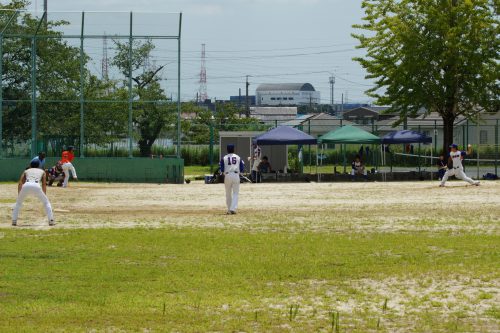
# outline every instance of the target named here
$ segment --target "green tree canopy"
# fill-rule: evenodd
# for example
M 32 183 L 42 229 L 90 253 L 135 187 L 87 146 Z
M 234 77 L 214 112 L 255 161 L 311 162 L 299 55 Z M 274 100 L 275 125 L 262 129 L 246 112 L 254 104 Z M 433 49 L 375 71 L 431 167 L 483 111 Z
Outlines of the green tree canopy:
M 152 146 L 161 133 L 166 130 L 169 125 L 174 123 L 176 115 L 176 104 L 167 101 L 166 95 L 160 84 L 158 73 L 164 68 L 164 65 L 154 68 L 149 68 L 143 71 L 138 71 L 144 68 L 144 65 L 154 48 L 154 44 L 149 40 L 141 41 L 135 40 L 132 44 L 116 41 L 117 53 L 112 62 L 126 78 L 123 82 L 123 88 L 128 86 L 128 79 L 133 80 L 133 123 L 139 132 L 139 138 L 138 143 L 141 156 L 150 156 Z
M 437 112 L 442 116 L 444 123 L 444 151 L 453 140 L 453 126 L 455 120 L 460 114 L 475 121 L 477 113 L 482 111 L 498 110 L 499 78 L 499 31 L 498 22 L 499 2 L 494 0 L 364 0 L 362 4 L 366 14 L 363 24 L 354 25 L 354 28 L 365 30 L 367 34 L 352 34 L 360 43 L 359 48 L 366 48 L 366 57 L 355 58 L 368 72 L 367 78 L 376 80 L 374 87 L 368 90 L 367 94 L 377 99 L 378 105 L 391 105 L 390 111 L 399 113 L 401 121 L 416 115 L 423 107 L 429 112 Z

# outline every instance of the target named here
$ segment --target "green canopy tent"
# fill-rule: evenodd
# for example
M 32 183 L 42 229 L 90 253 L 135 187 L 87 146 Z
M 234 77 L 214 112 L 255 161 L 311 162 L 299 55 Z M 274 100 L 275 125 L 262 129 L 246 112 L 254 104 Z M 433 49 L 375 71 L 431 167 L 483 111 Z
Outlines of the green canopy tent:
M 344 145 L 344 173 L 346 168 L 345 144 L 380 144 L 382 140 L 378 137 L 360 128 L 348 125 L 329 132 L 322 136 L 318 140 L 318 144 L 331 143 Z
M 318 139 L 318 143 L 328 143 L 351 144 L 380 144 L 382 140 L 378 137 L 360 128 L 348 125 L 329 132 L 322 136 Z

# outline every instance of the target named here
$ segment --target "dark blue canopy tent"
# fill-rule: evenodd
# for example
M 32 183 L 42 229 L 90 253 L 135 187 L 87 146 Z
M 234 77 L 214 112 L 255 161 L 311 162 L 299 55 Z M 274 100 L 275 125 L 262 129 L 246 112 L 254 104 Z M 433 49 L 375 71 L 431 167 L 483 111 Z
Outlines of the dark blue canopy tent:
M 402 144 L 419 143 L 417 144 L 424 143 L 432 143 L 432 137 L 431 137 L 419 132 L 411 130 L 402 130 L 398 131 L 394 131 L 389 133 L 382 137 L 382 144 L 386 145 L 391 144 Z M 432 160 L 433 156 L 432 149 L 432 144 L 431 147 L 431 166 L 432 164 Z M 420 172 L 420 151 L 419 154 L 419 165 L 418 167 Z M 392 171 L 392 157 L 391 159 L 391 173 Z M 432 172 L 431 174 L 431 180 L 432 178 Z
M 256 137 L 252 140 L 254 144 L 263 145 L 306 145 L 317 144 L 317 139 L 299 130 L 292 127 L 284 126 L 279 126 L 272 129 L 267 132 Z
M 279 126 L 272 129 L 267 132 L 256 137 L 252 140 L 254 144 L 261 145 L 317 145 L 317 139 L 312 136 L 305 133 L 295 128 L 287 126 Z M 316 166 L 317 169 L 317 163 Z
M 416 131 L 408 130 L 401 130 L 397 131 L 391 132 L 382 137 L 382 144 L 396 144 L 417 143 L 432 143 L 432 138 L 422 133 Z

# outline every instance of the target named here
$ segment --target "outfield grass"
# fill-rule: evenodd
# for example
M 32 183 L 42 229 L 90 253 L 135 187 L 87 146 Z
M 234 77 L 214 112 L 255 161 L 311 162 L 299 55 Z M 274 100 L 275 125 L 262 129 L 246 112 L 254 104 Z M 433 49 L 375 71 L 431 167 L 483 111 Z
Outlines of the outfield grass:
M 0 331 L 5 332 L 79 331 L 142 330 L 194 332 L 215 331 L 332 331 L 332 324 L 342 332 L 391 331 L 397 327 L 410 329 L 414 332 L 492 332 L 500 317 L 499 307 L 493 308 L 485 318 L 471 316 L 467 307 L 456 309 L 442 302 L 441 290 L 435 290 L 435 295 L 409 298 L 417 312 L 398 316 L 397 299 L 388 299 L 362 285 L 359 281 L 385 282 L 412 279 L 424 287 L 438 281 L 467 277 L 462 283 L 473 285 L 475 281 L 487 282 L 498 277 L 498 272 L 491 269 L 499 263 L 498 237 L 489 235 L 415 234 L 330 235 L 313 233 L 252 233 L 237 231 L 182 229 L 138 229 L 65 230 L 34 231 L 30 230 L 3 230 L 0 242 L 1 273 L 0 278 Z M 336 306 L 340 300 L 351 302 L 356 306 L 349 315 Z M 470 302 L 493 297 L 486 289 Z M 333 323 L 331 313 L 340 317 L 338 324 Z M 442 310 L 447 307 L 453 310 L 445 315 Z
M 184 169 L 184 175 L 188 177 L 191 176 L 202 176 L 206 174 L 210 174 L 214 173 L 210 171 L 210 166 L 185 166 Z M 213 167 L 214 168 L 213 172 L 217 167 L 215 163 Z

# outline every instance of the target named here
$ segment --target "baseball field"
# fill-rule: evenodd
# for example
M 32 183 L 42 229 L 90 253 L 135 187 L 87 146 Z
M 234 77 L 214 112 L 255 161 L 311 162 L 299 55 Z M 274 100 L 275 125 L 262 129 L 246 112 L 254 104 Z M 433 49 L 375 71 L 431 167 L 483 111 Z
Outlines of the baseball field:
M 238 215 L 226 215 L 224 188 L 221 184 L 208 185 L 198 182 L 183 185 L 161 184 L 119 184 L 72 182 L 69 188 L 48 188 L 48 194 L 55 212 L 56 226 L 48 227 L 41 204 L 32 198 L 26 200 L 16 227 L 10 227 L 11 211 L 17 192 L 17 184 L 0 183 L 0 332 L 380 332 L 500 332 L 500 182 L 483 182 L 478 188 L 459 181 L 452 181 L 440 189 L 437 182 L 392 182 L 241 184 Z

